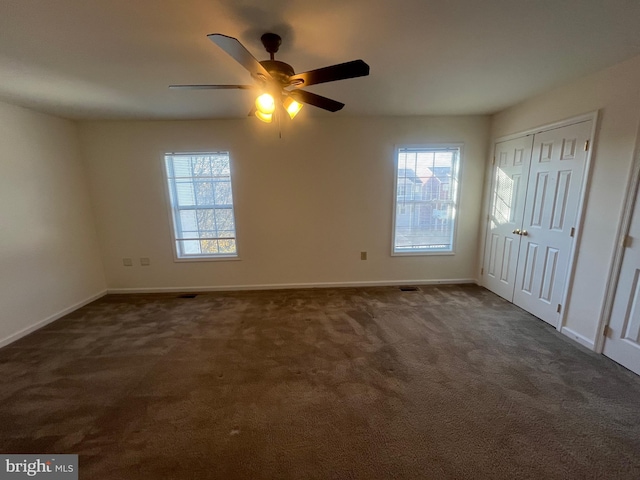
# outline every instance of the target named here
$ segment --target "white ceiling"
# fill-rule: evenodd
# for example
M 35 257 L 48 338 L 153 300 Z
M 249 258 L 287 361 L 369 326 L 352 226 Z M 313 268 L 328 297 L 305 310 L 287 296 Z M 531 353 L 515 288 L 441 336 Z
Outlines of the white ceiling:
M 371 76 L 309 87 L 310 91 L 347 103 L 341 112 L 330 114 L 308 106 L 305 115 L 421 115 L 493 113 L 562 83 L 640 54 L 640 0 L 163 0 L 0 0 L 0 99 L 73 119 L 160 119 L 245 117 L 255 96 L 249 91 L 169 91 L 167 85 L 185 83 L 251 83 L 249 73 L 205 37 L 212 32 L 238 37 L 259 61 L 268 57 L 258 38 L 268 30 L 282 35 L 284 44 L 275 58 L 290 64 L 299 72 L 360 58 L 371 66 Z

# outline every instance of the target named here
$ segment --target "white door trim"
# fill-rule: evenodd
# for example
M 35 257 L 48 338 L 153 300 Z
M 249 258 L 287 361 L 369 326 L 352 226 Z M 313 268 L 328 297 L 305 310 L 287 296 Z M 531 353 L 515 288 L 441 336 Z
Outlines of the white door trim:
M 594 351 L 602 354 L 605 342 L 604 329 L 609 324 L 612 314 L 614 301 L 622 265 L 625 247 L 625 240 L 630 228 L 637 194 L 640 187 L 640 124 L 637 132 L 632 164 L 630 168 L 629 180 L 625 190 L 624 204 L 618 224 L 615 246 L 606 285 L 605 298 L 596 331 L 596 335 Z
M 597 110 L 573 117 L 529 129 L 519 132 L 494 138 L 493 145 L 498 142 L 501 142 L 529 135 L 533 135 L 547 131 L 591 120 L 593 120 L 595 124 L 599 114 L 599 110 Z
M 495 147 L 496 143 L 535 134 L 591 120 L 592 126 L 590 137 L 590 145 L 586 159 L 576 220 L 576 235 L 570 251 L 566 278 L 562 296 L 562 308 L 557 322 L 556 329 L 561 332 L 566 318 L 567 307 L 574 278 L 576 259 L 581 236 L 584 219 L 585 200 L 591 180 L 591 168 L 593 153 L 595 149 L 595 135 L 599 126 L 598 122 L 599 112 L 598 110 L 512 134 L 494 138 L 491 143 L 491 149 L 485 180 L 483 219 L 481 232 L 480 259 L 479 271 L 482 272 L 485 267 L 484 253 L 486 245 L 487 226 L 491 197 L 491 185 L 493 168 L 492 159 L 495 154 Z M 481 273 L 479 283 L 484 286 L 484 277 Z

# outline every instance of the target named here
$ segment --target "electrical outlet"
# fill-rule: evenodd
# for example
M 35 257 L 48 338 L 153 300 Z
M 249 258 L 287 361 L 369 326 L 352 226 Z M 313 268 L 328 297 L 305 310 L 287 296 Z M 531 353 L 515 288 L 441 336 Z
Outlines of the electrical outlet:
M 150 264 L 150 259 L 146 257 L 142 257 L 141 259 L 140 257 L 140 265 L 143 266 L 149 266 Z
M 368 252 L 364 251 L 362 252 L 361 252 L 360 256 L 361 260 L 367 260 L 367 253 Z
M 126 266 L 133 266 L 132 258 L 123 258 L 123 265 Z

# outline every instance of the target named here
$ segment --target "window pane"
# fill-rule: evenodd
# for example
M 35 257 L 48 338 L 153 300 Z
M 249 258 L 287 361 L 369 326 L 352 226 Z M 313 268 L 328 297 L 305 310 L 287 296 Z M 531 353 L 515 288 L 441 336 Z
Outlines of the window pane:
M 211 232 L 215 233 L 216 228 L 215 223 L 215 214 L 213 209 L 201 209 L 197 211 L 197 216 L 198 230 L 203 233 L 207 232 Z M 204 236 L 211 237 L 215 235 L 201 235 Z
M 182 180 L 176 181 L 176 185 L 177 201 L 179 206 L 188 206 L 195 205 L 195 198 L 194 187 L 191 182 L 186 182 Z
M 225 230 L 234 231 L 235 229 L 232 209 L 217 209 L 216 214 L 216 218 L 217 228 L 220 230 Z
M 198 181 L 194 183 L 194 186 L 196 194 L 197 204 L 207 206 L 214 204 L 214 191 L 213 182 L 209 181 Z
M 209 157 L 192 157 L 193 176 L 198 177 L 204 176 L 209 177 L 212 175 L 211 170 L 211 162 Z
M 181 210 L 179 214 L 180 216 L 181 231 L 192 231 L 197 229 L 196 210 Z
M 228 205 L 232 203 L 231 192 L 231 185 L 229 181 L 216 181 L 215 198 L 215 205 Z
M 170 188 L 177 253 L 180 258 L 195 257 L 237 256 L 233 202 L 230 173 L 230 161 L 228 151 L 209 154 L 187 154 L 165 155 L 167 180 Z
M 228 254 L 233 253 L 236 251 L 236 244 L 234 239 L 229 239 L 231 240 L 220 240 L 218 241 L 220 250 L 220 253 Z
M 179 246 L 178 251 L 186 255 L 196 255 L 201 253 L 199 241 L 188 240 L 186 241 L 178 241 Z M 179 255 L 182 256 L 184 255 Z
M 453 252 L 453 244 L 455 220 L 459 148 L 401 148 L 398 152 L 396 174 L 394 253 Z
M 197 230 L 191 231 L 185 230 L 183 230 L 179 232 L 178 239 L 196 239 L 199 237 L 199 233 Z
M 173 169 L 175 177 L 192 177 L 191 170 L 191 163 L 189 157 L 175 158 L 173 162 Z M 169 163 L 166 164 L 169 165 Z
M 230 164 L 228 160 L 228 156 L 218 155 L 212 156 L 212 176 L 230 176 Z
M 214 239 L 208 239 L 204 240 L 201 240 L 200 242 L 202 253 L 211 254 L 215 254 L 219 253 L 218 245 L 218 241 Z

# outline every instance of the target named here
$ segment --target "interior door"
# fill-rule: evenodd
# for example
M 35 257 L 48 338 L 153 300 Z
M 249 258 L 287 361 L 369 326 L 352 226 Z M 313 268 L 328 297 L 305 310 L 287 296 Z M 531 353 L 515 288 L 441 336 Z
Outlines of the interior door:
M 533 141 L 533 136 L 526 136 L 503 142 L 496 143 L 495 150 L 489 223 L 485 245 L 484 286 L 508 300 L 512 302 L 515 283 L 517 262 L 520 242 L 520 236 L 516 233 L 522 225 L 527 179 Z
M 635 205 L 631 221 L 617 286 L 610 320 L 604 345 L 603 353 L 612 359 L 640 375 L 640 221 L 640 206 L 638 202 L 639 194 L 636 194 Z
M 517 305 L 552 325 L 557 326 L 569 265 L 587 157 L 587 141 L 591 138 L 592 120 L 535 134 L 534 139 L 522 225 L 520 234 L 521 240 L 513 301 Z

